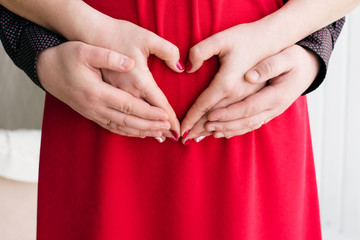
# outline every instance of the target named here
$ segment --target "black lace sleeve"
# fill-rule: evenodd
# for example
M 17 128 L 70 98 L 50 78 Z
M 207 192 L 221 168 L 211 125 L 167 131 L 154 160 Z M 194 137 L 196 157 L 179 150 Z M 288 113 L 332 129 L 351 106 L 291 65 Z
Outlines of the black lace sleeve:
M 50 47 L 59 45 L 67 40 L 61 36 L 51 32 L 31 22 L 16 15 L 0 5 L 0 38 L 7 53 L 17 66 L 23 70 L 32 80 L 36 84 L 41 87 L 41 85 L 38 80 L 36 69 L 36 60 L 39 53 L 43 50 Z M 344 24 L 345 19 L 343 18 L 323 28 L 297 43 L 298 44 L 311 50 L 317 55 L 319 56 L 320 66 L 320 70 L 318 75 L 313 83 L 304 94 L 308 93 L 316 89 L 323 81 L 325 77 L 330 56 L 336 41 Z
M 31 22 L 16 15 L 0 5 L 0 38 L 5 50 L 15 64 L 17 66 L 25 72 L 35 84 L 42 88 L 42 87 L 38 79 L 36 68 L 36 63 L 37 57 L 41 51 L 50 47 L 56 46 L 66 41 L 63 37 L 53 33 Z
M 336 41 L 342 29 L 345 22 L 345 18 L 343 18 L 325 27 L 310 35 L 304 39 L 298 42 L 297 44 L 310 50 L 314 52 L 319 58 L 320 66 L 320 70 L 316 78 L 310 87 L 306 90 L 304 94 L 309 93 L 319 87 L 325 78 L 330 57 L 334 47 Z

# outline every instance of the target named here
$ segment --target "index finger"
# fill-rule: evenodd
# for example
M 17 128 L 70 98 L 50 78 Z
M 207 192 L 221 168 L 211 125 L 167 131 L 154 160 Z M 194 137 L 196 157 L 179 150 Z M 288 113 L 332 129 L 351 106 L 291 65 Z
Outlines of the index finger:
M 275 86 L 269 86 L 265 87 L 258 92 L 254 94 L 239 102 L 232 104 L 227 107 L 217 109 L 213 111 L 208 114 L 208 121 L 229 121 L 238 119 L 252 116 L 264 111 L 268 110 L 278 105 L 277 102 L 278 96 L 277 91 Z
M 165 110 L 168 114 L 168 121 L 170 122 L 171 126 L 171 130 L 175 131 L 177 133 L 173 135 L 177 135 L 180 133 L 180 125 L 178 120 L 176 114 L 168 101 L 165 95 L 158 86 L 153 78 L 153 77 L 150 71 L 146 71 L 142 76 L 142 77 L 152 79 L 150 80 L 148 85 L 144 87 L 142 94 L 142 97 L 149 103 L 154 106 L 159 107 Z M 177 138 L 177 136 L 173 137 Z
M 223 92 L 218 88 L 216 84 L 210 84 L 210 86 L 204 90 L 191 107 L 188 111 L 186 115 L 181 124 L 181 136 L 183 136 L 185 132 L 186 132 L 192 129 L 196 122 L 197 122 L 206 114 L 219 102 L 223 99 Z M 213 81 L 215 81 L 216 75 L 214 79 Z
M 104 85 L 107 89 L 105 97 L 107 105 L 112 108 L 120 111 L 124 113 L 140 117 L 140 118 L 152 120 L 168 120 L 169 116 L 163 108 L 152 106 L 148 103 L 143 100 L 136 97 L 125 91 L 119 89 L 107 84 Z

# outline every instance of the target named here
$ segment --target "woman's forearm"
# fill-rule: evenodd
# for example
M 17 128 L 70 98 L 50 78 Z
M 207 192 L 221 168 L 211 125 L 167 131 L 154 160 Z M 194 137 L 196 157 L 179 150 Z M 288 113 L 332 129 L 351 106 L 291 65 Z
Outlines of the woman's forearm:
M 0 0 L 2 5 L 21 16 L 30 20 L 48 29 L 61 34 L 70 40 L 78 40 L 87 41 L 92 38 L 93 34 L 101 32 L 102 24 L 111 18 L 99 12 L 80 0 L 29 0 L 25 1 L 19 0 Z M 290 0 L 284 7 L 272 14 L 258 21 L 261 28 L 264 28 L 264 34 L 267 34 L 269 39 L 273 39 L 276 36 L 283 36 L 285 47 L 292 43 L 296 42 L 319 29 L 344 16 L 360 4 L 360 0 L 319 0 L 315 1 L 311 0 Z
M 255 28 L 260 39 L 266 39 L 267 44 L 273 45 L 272 51 L 264 54 L 273 54 L 295 43 L 321 28 L 342 17 L 360 4 L 360 0 L 319 0 L 315 1 L 311 0 L 291 0 L 286 3 L 284 7 L 252 24 L 251 28 Z M 91 44 L 99 45 L 104 47 L 97 38 L 102 36 L 106 30 L 103 26 L 115 21 L 113 18 L 99 12 L 80 0 L 29 0 L 25 1 L 19 0 L 0 0 L 0 3 L 12 11 L 44 27 L 61 34 L 69 40 L 79 40 Z M 102 43 L 107 45 L 110 43 Z
M 334 0 L 330 1 L 326 0 L 319 0 L 315 1 L 309 0 L 291 0 L 277 11 L 255 22 L 251 27 L 255 27 L 258 36 L 266 40 L 266 44 L 272 45 L 275 52 L 277 52 L 295 43 L 316 31 L 344 16 L 355 8 L 360 4 L 360 0 Z

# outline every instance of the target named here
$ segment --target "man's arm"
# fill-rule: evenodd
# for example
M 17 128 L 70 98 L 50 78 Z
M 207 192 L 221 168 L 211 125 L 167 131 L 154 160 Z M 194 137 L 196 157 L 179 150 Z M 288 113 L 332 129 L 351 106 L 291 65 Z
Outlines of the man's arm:
M 17 66 L 25 72 L 35 84 L 42 88 L 37 76 L 36 65 L 37 57 L 40 52 L 50 47 L 56 46 L 66 41 L 62 36 L 53 33 L 31 22 L 16 15 L 0 5 L 0 38 L 5 50 L 15 64 Z
M 41 87 L 37 77 L 36 68 L 36 60 L 39 53 L 49 47 L 56 46 L 66 41 L 66 39 L 45 29 L 40 26 L 18 16 L 0 5 L 0 37 L 6 51 L 10 57 L 18 67 L 25 71 L 27 75 L 31 78 L 34 83 Z M 325 77 L 327 71 L 327 67 L 332 50 L 343 26 L 345 20 L 343 18 L 314 33 L 302 40 L 298 42 L 298 44 L 311 50 L 317 55 L 319 56 L 320 66 L 321 66 L 320 71 L 315 81 L 306 92 L 306 94 L 316 89 L 321 84 Z
M 317 55 L 319 60 L 320 66 L 319 72 L 316 78 L 310 87 L 306 90 L 304 94 L 310 93 L 314 90 L 319 87 L 325 78 L 330 57 L 335 45 L 336 40 L 337 40 L 345 22 L 345 18 L 343 18 L 319 30 L 302 40 L 297 43 L 299 45 L 312 51 Z

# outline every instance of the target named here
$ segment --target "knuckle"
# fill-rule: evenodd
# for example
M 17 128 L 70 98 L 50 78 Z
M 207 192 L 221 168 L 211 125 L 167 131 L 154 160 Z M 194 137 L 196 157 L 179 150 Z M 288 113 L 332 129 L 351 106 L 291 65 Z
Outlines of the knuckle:
M 97 111 L 99 101 L 99 97 L 97 95 L 87 94 L 85 97 L 84 101 L 86 104 L 85 103 L 83 110 L 84 108 L 84 113 L 89 116 L 95 116 L 95 115 Z
M 220 32 L 218 33 L 217 33 L 212 36 L 212 40 L 213 40 L 212 42 L 221 49 L 228 44 L 228 42 L 230 39 L 226 37 L 225 38 L 221 32 Z
M 242 117 L 246 117 L 254 115 L 256 111 L 254 106 L 247 106 L 244 110 L 243 114 L 244 116 Z
M 81 59 L 84 59 L 88 52 L 88 50 L 85 44 L 80 42 L 76 44 L 74 48 L 74 52 L 75 56 L 76 56 Z
M 190 56 L 191 56 L 196 59 L 201 59 L 203 55 L 202 52 L 201 47 L 198 45 L 196 45 L 190 49 Z
M 271 106 L 272 104 L 273 108 L 276 108 L 284 105 L 284 102 L 286 102 L 286 97 L 285 95 L 277 94 L 276 93 L 276 97 L 274 97 L 271 101 Z
M 99 93 L 95 92 L 86 92 L 85 95 L 85 102 L 89 104 L 88 105 L 92 106 L 96 105 L 96 103 L 100 102 L 101 97 Z
M 227 83 L 225 84 L 224 85 L 223 90 L 223 94 L 226 96 L 234 96 L 239 95 L 234 89 L 234 88 L 233 84 Z
M 123 131 L 123 126 L 122 125 L 118 123 L 116 126 L 116 130 L 121 131 Z
M 228 131 L 228 129 L 225 125 L 221 124 L 217 124 L 216 127 L 214 127 L 216 131 L 220 132 L 224 132 Z
M 212 108 L 208 105 L 203 105 L 197 101 L 193 104 L 194 109 L 198 109 L 201 114 L 202 115 L 210 111 L 211 109 Z
M 131 114 L 133 110 L 133 106 L 132 106 L 131 102 L 125 102 L 121 107 L 120 111 L 126 114 Z
M 261 67 L 262 71 L 266 74 L 271 75 L 274 71 L 272 63 L 268 60 L 264 60 L 261 65 Z
M 137 134 L 138 137 L 141 138 L 145 138 L 147 135 L 145 131 L 139 131 Z
M 106 49 L 104 55 L 104 60 L 103 60 L 107 67 L 108 66 L 111 64 L 112 60 L 115 56 L 114 57 L 113 52 L 108 49 Z
M 155 130 L 155 129 L 152 124 L 147 124 L 145 128 L 147 132 L 148 131 L 152 131 Z
M 118 125 L 118 129 L 120 130 L 119 128 L 121 128 L 121 130 L 125 130 L 123 129 L 126 128 L 128 125 L 128 118 L 125 116 L 124 116 L 120 119 L 119 120 Z
M 222 89 L 223 94 L 227 95 L 235 96 L 239 95 L 239 91 L 237 91 L 238 87 L 236 85 L 237 83 L 238 82 L 233 80 L 237 78 L 234 76 L 232 76 L 228 75 L 224 76 L 220 74 L 219 74 L 218 78 L 222 79 L 220 84 L 219 82 L 219 89 Z
M 246 125 L 246 128 L 251 130 L 251 131 L 255 129 L 255 123 L 254 125 L 253 121 L 249 120 L 246 120 L 245 127 Z
M 167 53 L 169 58 L 174 59 L 178 60 L 177 59 L 179 54 L 179 52 L 178 48 L 174 45 L 170 43 L 166 44 L 165 47 L 167 49 L 165 49 Z

